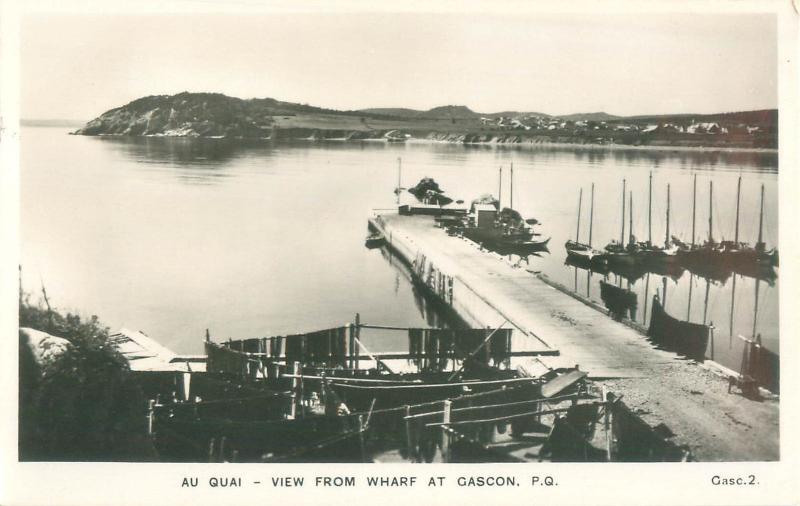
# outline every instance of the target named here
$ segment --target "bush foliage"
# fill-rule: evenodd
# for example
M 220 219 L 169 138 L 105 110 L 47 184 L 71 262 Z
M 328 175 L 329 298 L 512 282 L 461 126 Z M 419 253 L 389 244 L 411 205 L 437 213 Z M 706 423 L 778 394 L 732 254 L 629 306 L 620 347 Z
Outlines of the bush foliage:
M 95 315 L 86 320 L 72 313 L 63 314 L 31 304 L 27 298 L 20 303 L 19 314 L 20 327 L 29 327 L 67 340 L 70 344 L 65 351 L 40 364 L 36 361 L 24 334 L 20 331 L 20 405 L 19 460 L 92 461 L 149 460 L 153 457 L 152 447 L 146 435 L 146 402 L 125 360 L 108 341 L 108 329 L 101 324 Z

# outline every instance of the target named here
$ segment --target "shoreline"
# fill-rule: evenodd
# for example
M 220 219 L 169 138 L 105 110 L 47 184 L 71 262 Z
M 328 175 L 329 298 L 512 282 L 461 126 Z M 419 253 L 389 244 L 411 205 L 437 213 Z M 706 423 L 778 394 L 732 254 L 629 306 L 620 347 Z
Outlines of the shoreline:
M 706 152 L 753 153 L 774 154 L 779 154 L 780 150 L 776 148 L 756 148 L 712 146 L 661 146 L 645 145 L 605 144 L 546 142 L 516 142 L 512 143 L 500 142 L 456 142 L 444 140 L 413 138 L 406 141 L 410 143 L 423 143 L 446 144 L 469 146 L 493 146 L 524 147 L 534 149 L 538 147 L 549 148 L 556 148 L 561 147 L 601 151 L 629 150 L 634 151 L 673 151 Z
M 710 153 L 714 152 L 729 153 L 779 154 L 781 150 L 774 148 L 759 148 L 712 146 L 667 146 L 611 144 L 590 144 L 550 142 L 461 142 L 413 137 L 404 142 L 410 144 L 432 144 L 457 145 L 475 147 L 501 147 L 533 149 L 542 148 L 557 148 L 580 149 L 590 151 L 634 151 Z M 172 135 L 157 134 L 141 135 L 109 134 L 86 135 L 68 131 L 68 135 L 89 137 L 138 138 L 198 139 L 262 141 L 274 141 L 273 137 L 239 137 Z M 291 137 L 277 140 L 316 142 L 385 142 L 390 143 L 381 137 L 360 139 Z

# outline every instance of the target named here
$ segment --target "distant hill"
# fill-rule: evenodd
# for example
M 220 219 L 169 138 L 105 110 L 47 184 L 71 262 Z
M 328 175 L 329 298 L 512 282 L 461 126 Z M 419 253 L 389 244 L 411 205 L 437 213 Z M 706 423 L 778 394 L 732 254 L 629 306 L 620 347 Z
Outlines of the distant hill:
M 694 121 L 703 122 L 738 123 L 766 127 L 777 127 L 778 121 L 778 111 L 774 109 L 766 110 L 744 111 L 737 112 L 702 114 L 681 114 L 647 115 L 633 116 L 615 119 L 639 124 L 644 123 L 663 123 L 668 122 L 679 123 L 684 123 Z
M 532 116 L 545 117 L 551 117 L 550 115 L 538 112 L 505 111 L 489 113 L 480 113 L 473 111 L 466 106 L 456 105 L 438 106 L 428 110 L 418 110 L 406 108 L 373 108 L 361 109 L 356 112 L 372 115 L 377 115 L 385 117 L 389 117 L 415 119 L 477 119 L 481 117 L 491 118 L 508 117 L 528 117 Z
M 653 115 L 622 117 L 603 112 L 581 113 L 558 117 L 536 112 L 507 111 L 491 113 L 476 112 L 464 105 L 445 105 L 422 111 L 408 108 L 374 108 L 351 111 L 342 111 L 266 98 L 241 99 L 217 93 L 182 93 L 171 95 L 156 95 L 144 97 L 105 112 L 73 133 L 84 135 L 168 136 L 275 139 L 284 138 L 321 139 L 381 139 L 395 129 L 410 137 L 469 143 L 576 143 L 698 147 L 715 146 L 755 148 L 774 148 L 777 144 L 777 110 L 769 110 L 708 114 Z M 590 124 L 577 124 L 587 120 Z
M 463 105 L 447 105 L 437 107 L 424 111 L 405 108 L 376 108 L 362 109 L 356 112 L 387 117 L 415 119 L 449 119 L 453 118 L 460 119 L 474 119 L 482 116 Z
M 147 135 L 256 138 L 267 136 L 272 128 L 275 116 L 302 114 L 327 114 L 356 116 L 360 113 L 327 109 L 301 104 L 279 101 L 271 98 L 253 99 L 241 99 L 217 93 L 194 93 L 185 92 L 174 95 L 159 95 L 143 97 L 120 107 L 107 111 L 74 133 L 81 135 Z
M 613 115 L 603 112 L 596 112 L 592 113 L 580 113 L 560 116 L 558 117 L 565 120 L 574 121 L 610 121 L 615 120 L 622 119 L 622 117 Z
M 502 112 L 497 112 L 485 114 L 481 114 L 482 117 L 492 118 L 507 117 L 535 117 L 550 118 L 554 116 L 539 112 L 532 112 L 510 111 L 500 111 Z

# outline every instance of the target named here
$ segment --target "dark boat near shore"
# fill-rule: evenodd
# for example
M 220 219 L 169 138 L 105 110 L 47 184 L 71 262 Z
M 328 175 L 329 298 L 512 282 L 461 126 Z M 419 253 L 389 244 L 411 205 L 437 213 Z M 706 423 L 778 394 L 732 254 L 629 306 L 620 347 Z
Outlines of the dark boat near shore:
M 669 315 L 664 309 L 659 299 L 658 295 L 654 295 L 652 301 L 652 309 L 648 335 L 654 343 L 668 350 L 677 352 L 687 357 L 701 362 L 705 360 L 705 353 L 708 346 L 711 330 L 711 326 L 679 320 Z
M 633 320 L 638 303 L 636 293 L 614 285 L 604 281 L 600 281 L 601 295 L 601 299 L 607 308 L 616 319 L 629 317 Z

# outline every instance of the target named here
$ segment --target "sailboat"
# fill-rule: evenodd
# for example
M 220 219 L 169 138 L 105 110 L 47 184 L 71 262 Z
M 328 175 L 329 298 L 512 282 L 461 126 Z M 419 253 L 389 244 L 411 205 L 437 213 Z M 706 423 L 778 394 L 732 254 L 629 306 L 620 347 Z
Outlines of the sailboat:
M 591 198 L 588 243 L 580 243 L 580 223 L 582 198 L 583 188 L 580 189 L 576 231 L 576 237 L 574 241 L 568 240 L 565 244 L 568 259 L 578 263 L 591 264 L 606 264 L 606 259 L 604 253 L 591 247 L 592 238 L 593 216 L 594 192 L 594 183 L 592 183 L 591 190 Z
M 709 265 L 713 264 L 722 265 L 724 258 L 724 247 L 713 239 L 713 181 L 709 181 L 709 212 L 708 239 L 700 246 L 694 244 L 694 232 L 692 245 L 688 248 L 684 245 L 678 245 L 682 247 L 680 253 L 682 261 L 692 265 L 702 264 Z M 694 231 L 694 211 L 693 213 L 693 233 Z
M 624 242 L 625 230 L 625 202 L 626 180 L 623 178 L 622 197 L 622 214 L 620 238 L 619 242 L 612 240 L 609 244 L 605 246 L 605 258 L 610 265 L 631 265 L 636 263 L 636 258 L 633 254 L 636 248 L 633 238 L 633 234 L 630 233 L 629 241 L 627 247 Z M 632 229 L 632 193 L 631 191 L 630 202 L 630 224 Z
M 776 249 L 767 250 L 763 238 L 764 185 L 762 183 L 758 240 L 755 247 L 739 242 L 739 227 L 741 180 L 740 175 L 737 185 L 736 212 L 736 220 L 734 240 L 717 242 L 713 238 L 712 232 L 713 222 L 713 180 L 709 184 L 709 233 L 708 238 L 702 246 L 696 246 L 693 241 L 691 247 L 672 238 L 679 247 L 680 259 L 691 269 L 699 268 L 717 271 L 720 275 L 724 271 L 730 272 L 735 271 L 744 275 L 767 280 L 774 279 L 775 274 L 772 268 L 778 265 L 778 253 Z M 693 232 L 694 230 L 694 210 L 693 212 Z
M 766 245 L 763 241 L 763 222 L 764 200 L 764 186 L 765 185 L 761 184 L 761 193 L 758 240 L 754 248 L 739 241 L 738 227 L 739 223 L 739 191 L 737 191 L 737 200 L 736 227 L 735 238 L 733 244 L 722 243 L 727 247 L 729 260 L 734 267 L 740 266 L 755 265 L 769 269 L 778 265 L 778 253 L 776 249 L 766 250 Z M 741 186 L 741 175 L 739 178 L 739 190 Z
M 402 187 L 402 161 L 401 157 L 397 157 L 398 167 L 398 179 L 397 186 L 394 191 L 396 195 L 398 206 L 400 203 L 400 197 L 402 192 L 407 189 Z
M 670 235 L 670 184 L 667 185 L 666 227 L 664 246 L 662 247 L 653 244 L 652 239 L 652 172 L 649 179 L 648 220 L 648 241 L 639 243 L 639 247 L 638 256 L 643 260 L 652 263 L 673 263 L 677 262 L 677 254 L 679 249 L 677 245 L 673 244 Z

